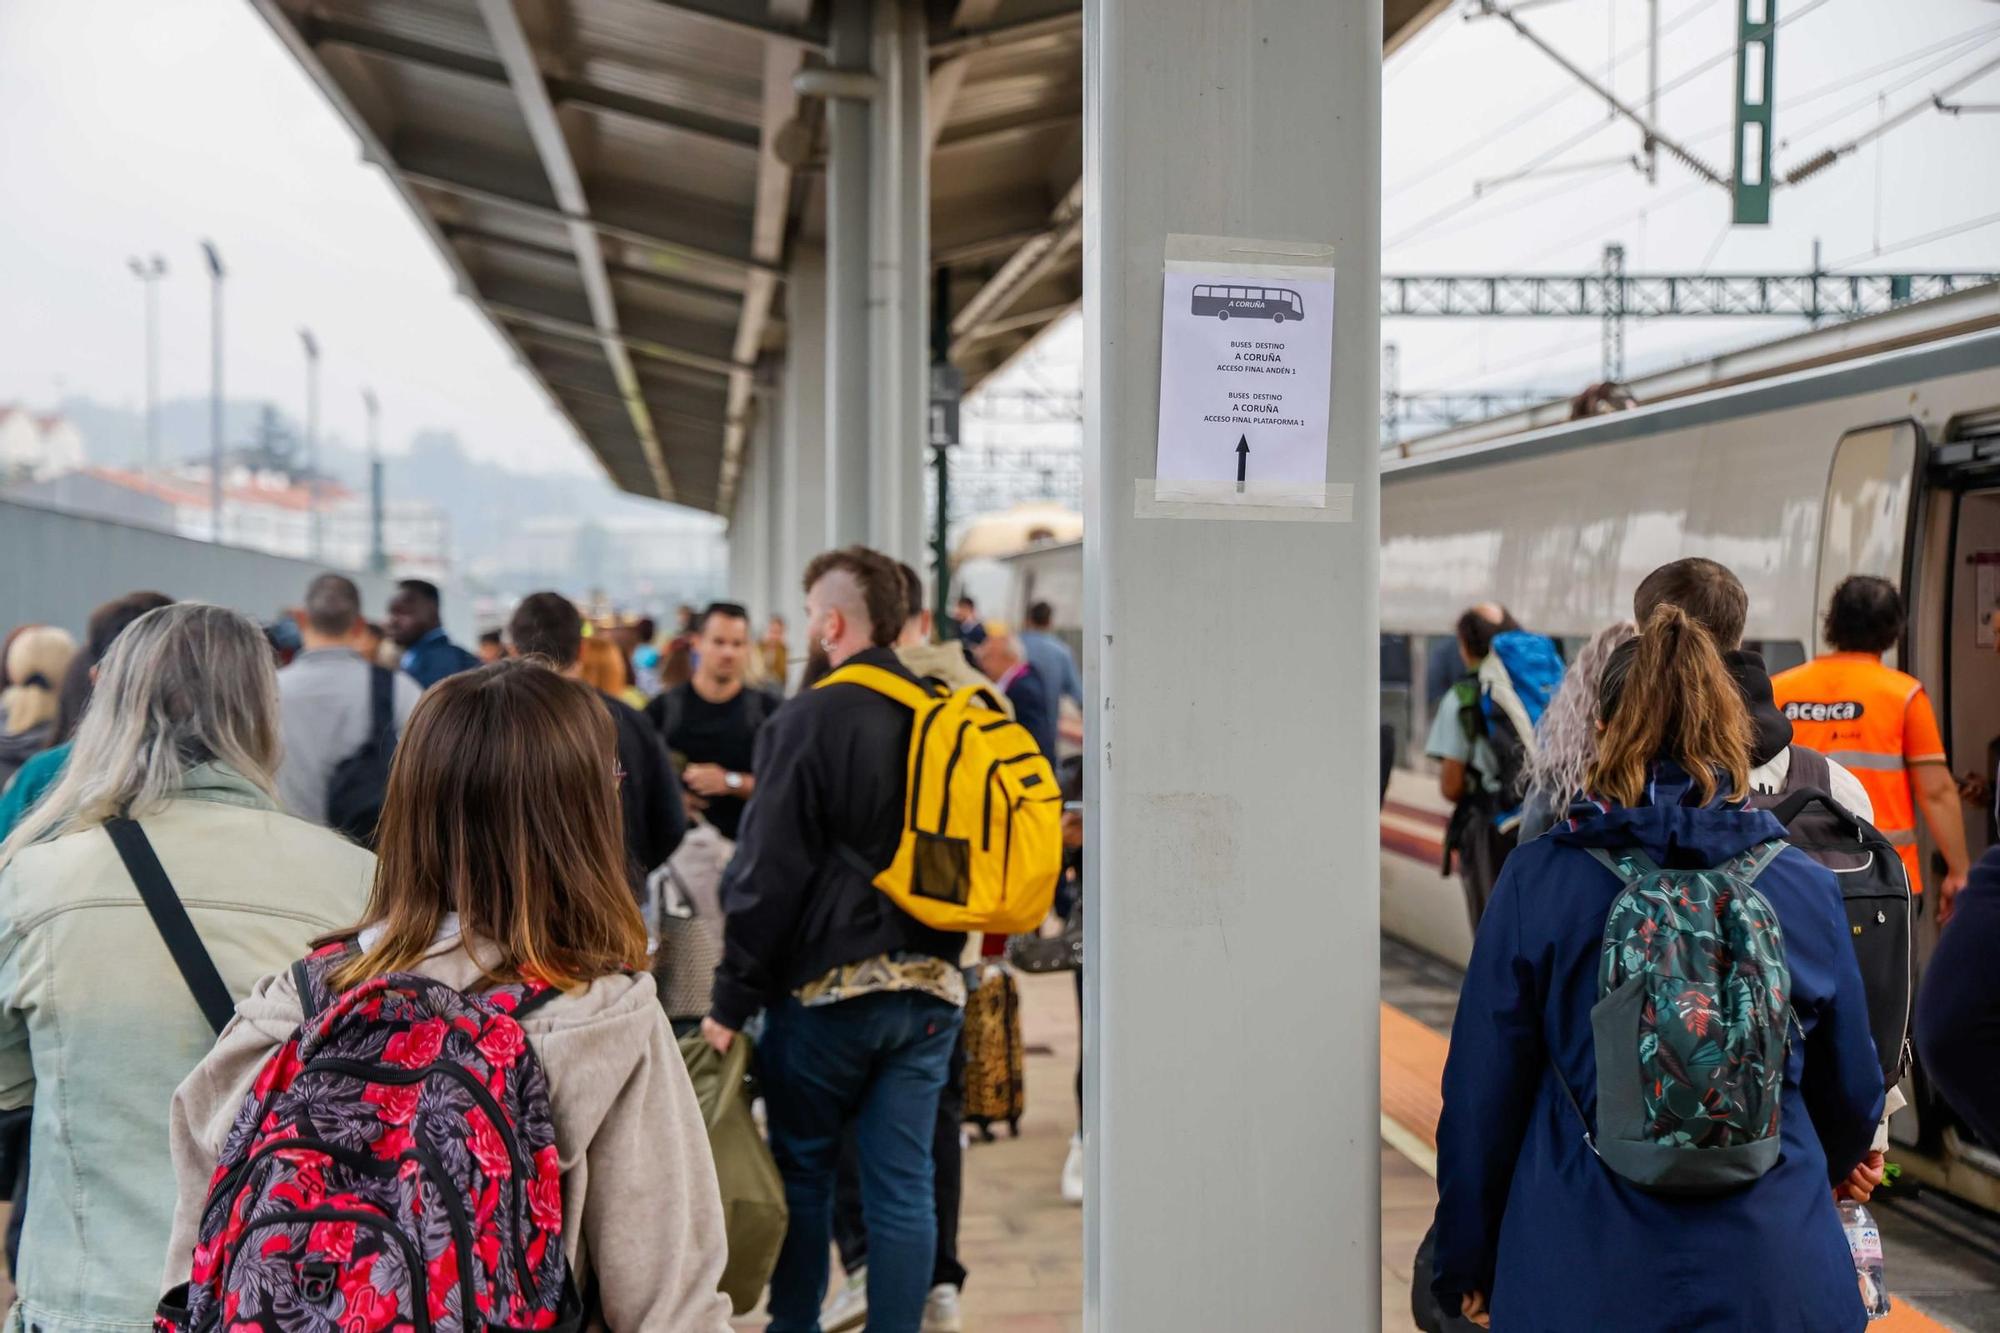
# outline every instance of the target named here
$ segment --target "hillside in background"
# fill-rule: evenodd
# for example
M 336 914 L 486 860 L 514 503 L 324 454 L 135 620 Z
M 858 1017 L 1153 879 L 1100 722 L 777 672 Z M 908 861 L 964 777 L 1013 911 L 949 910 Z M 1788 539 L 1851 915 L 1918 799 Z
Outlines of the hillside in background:
M 504 557 L 522 522 L 530 518 L 641 519 L 688 514 L 685 509 L 621 493 L 603 478 L 568 471 L 522 472 L 470 457 L 452 432 L 422 429 L 412 434 L 407 452 L 385 452 L 385 484 L 389 498 L 427 501 L 450 516 L 456 555 L 467 566 L 488 565 Z M 83 435 L 90 461 L 103 466 L 134 467 L 145 461 L 144 414 L 84 397 L 71 397 L 59 406 Z M 208 459 L 211 419 L 207 399 L 178 399 L 162 403 L 159 414 L 161 456 L 169 464 Z M 321 471 L 358 492 L 367 488 L 366 449 L 331 436 L 319 446 Z M 267 403 L 230 399 L 225 408 L 224 439 L 232 448 L 252 441 Z M 284 434 L 302 441 L 302 425 L 295 417 L 280 411 L 278 419 Z

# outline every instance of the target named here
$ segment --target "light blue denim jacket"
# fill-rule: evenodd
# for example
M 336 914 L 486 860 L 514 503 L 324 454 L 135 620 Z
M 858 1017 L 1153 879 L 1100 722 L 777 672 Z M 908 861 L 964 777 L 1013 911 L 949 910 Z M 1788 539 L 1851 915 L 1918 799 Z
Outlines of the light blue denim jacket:
M 0 874 L 0 1108 L 34 1107 L 29 1196 L 10 1329 L 15 1333 L 144 1333 L 155 1303 L 177 1194 L 169 1147 L 169 1112 L 175 1089 L 215 1040 L 104 831 L 94 825 L 25 849 Z M 225 982 L 236 997 L 302 955 L 311 937 L 356 921 L 373 878 L 374 856 L 327 831 L 279 812 L 255 786 L 220 764 L 191 769 L 174 799 L 140 821 Z

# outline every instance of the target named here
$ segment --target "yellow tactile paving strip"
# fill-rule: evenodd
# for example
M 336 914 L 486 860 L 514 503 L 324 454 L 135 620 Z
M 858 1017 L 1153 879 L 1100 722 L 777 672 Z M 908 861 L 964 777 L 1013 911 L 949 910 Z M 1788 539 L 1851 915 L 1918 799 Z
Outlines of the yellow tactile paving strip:
M 1381 1008 L 1381 1107 L 1383 1113 L 1432 1150 L 1436 1145 L 1436 1127 L 1441 1107 L 1440 1081 L 1449 1044 L 1445 1037 L 1385 1002 Z M 1881 1333 L 1949 1333 L 1947 1327 L 1900 1301 L 1894 1301 L 1891 1314 L 1870 1326 Z

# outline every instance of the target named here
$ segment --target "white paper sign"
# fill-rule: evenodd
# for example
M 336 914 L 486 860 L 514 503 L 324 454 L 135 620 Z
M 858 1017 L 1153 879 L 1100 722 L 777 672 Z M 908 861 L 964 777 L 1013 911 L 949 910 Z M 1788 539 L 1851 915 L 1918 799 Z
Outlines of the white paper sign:
M 1177 483 L 1197 483 L 1196 494 L 1226 502 L 1238 495 L 1265 503 L 1288 492 L 1296 503 L 1324 503 L 1332 368 L 1335 283 L 1331 265 L 1168 261 L 1165 270 L 1156 484 L 1165 494 Z M 1255 242 L 1242 242 L 1243 253 L 1266 257 Z

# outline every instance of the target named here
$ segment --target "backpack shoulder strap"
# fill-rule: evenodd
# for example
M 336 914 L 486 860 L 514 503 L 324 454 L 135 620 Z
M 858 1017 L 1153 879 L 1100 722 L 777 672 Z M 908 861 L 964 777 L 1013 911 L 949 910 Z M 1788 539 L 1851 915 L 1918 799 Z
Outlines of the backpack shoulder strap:
M 938 697 L 922 685 L 883 668 L 865 664 L 851 664 L 836 669 L 816 683 L 815 690 L 838 684 L 858 685 L 904 705 L 915 711 L 926 706 Z
M 138 822 L 121 816 L 107 821 L 104 826 L 181 975 L 208 1022 L 219 1036 L 235 1012 L 234 1000 Z
M 978 684 L 971 684 L 949 691 L 951 697 L 963 706 L 976 706 L 987 711 L 1005 714 L 1007 711 L 1001 704 L 993 686 Z
M 1831 792 L 1831 767 L 1825 755 L 1809 747 L 1793 743 L 1788 747 L 1790 756 L 1787 777 L 1781 792 L 1786 795 L 1805 789 Z
M 1789 844 L 1785 840 L 1774 839 L 1761 844 L 1747 852 L 1734 863 L 1732 870 L 1746 884 L 1753 883 L 1786 849 Z
M 1602 847 L 1592 847 L 1587 849 L 1592 857 L 1609 870 L 1628 886 L 1636 886 L 1651 876 L 1661 874 L 1661 870 L 1643 850 L 1636 848 L 1625 849 L 1616 853 Z
M 518 1023 L 550 1002 L 561 996 L 563 992 L 554 986 L 545 985 L 523 986 L 524 993 L 511 1014 Z
M 371 665 L 371 704 L 373 735 L 386 741 L 393 740 L 396 733 L 393 704 L 394 684 L 394 674 L 381 667 Z

